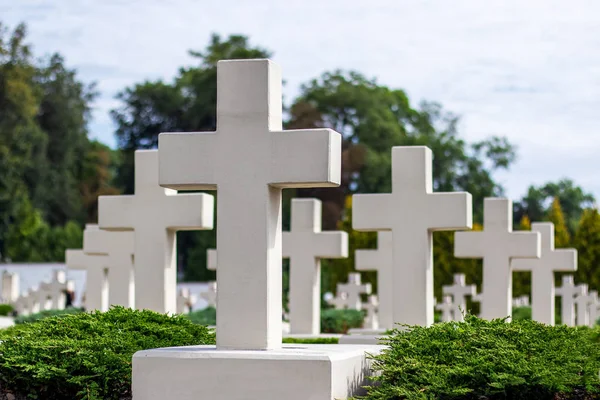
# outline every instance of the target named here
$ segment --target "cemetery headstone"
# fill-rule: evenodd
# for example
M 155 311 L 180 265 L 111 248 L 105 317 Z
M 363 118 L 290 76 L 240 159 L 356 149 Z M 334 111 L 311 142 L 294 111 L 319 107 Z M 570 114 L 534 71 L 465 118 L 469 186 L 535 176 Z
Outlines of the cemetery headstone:
M 336 296 L 331 296 L 330 298 L 326 299 L 327 304 L 331 305 L 332 306 L 337 310 L 348 309 L 349 305 L 348 298 L 348 294 L 344 292 L 337 291 Z
M 362 303 L 361 294 L 371 294 L 372 288 L 370 283 L 363 284 L 361 281 L 361 273 L 348 273 L 348 283 L 337 283 L 337 293 L 346 293 L 346 303 L 348 309 L 361 310 L 362 308 Z
M 455 311 L 457 307 L 453 302 L 452 296 L 447 295 L 443 297 L 443 301 L 435 306 L 436 310 L 441 311 L 441 321 L 446 322 L 453 321 L 455 317 Z
M 532 319 L 536 321 L 550 325 L 555 325 L 555 294 L 554 271 L 575 271 L 577 268 L 577 250 L 573 249 L 555 249 L 554 224 L 547 222 L 543 223 L 531 223 L 531 230 L 540 233 L 541 239 L 541 258 L 537 259 L 514 259 L 512 262 L 512 268 L 516 271 L 531 271 L 531 297 Z
M 433 323 L 434 298 L 433 293 L 433 265 L 432 236 L 434 231 L 469 229 L 472 225 L 472 203 L 471 194 L 463 192 L 451 193 L 432 193 L 432 154 L 429 148 L 421 146 L 392 147 L 392 194 L 358 194 L 353 196 L 353 228 L 360 231 L 392 231 L 393 251 L 393 308 L 394 322 L 428 326 Z
M 204 230 L 213 228 L 213 219 L 214 200 L 212 196 L 204 193 L 178 194 L 176 190 L 166 189 L 159 186 L 158 178 L 159 168 L 158 163 L 159 159 L 158 150 L 137 150 L 135 154 L 135 195 L 99 196 L 99 228 L 114 231 L 134 231 L 135 249 L 134 253 L 136 262 L 135 281 L 137 289 L 135 293 L 135 304 L 138 309 L 147 309 L 162 313 L 176 313 L 177 281 L 176 254 L 176 232 L 183 230 Z
M 589 310 L 588 309 L 589 317 L 589 327 L 595 327 L 600 317 L 600 305 L 597 291 L 590 291 Z
M 378 311 L 379 326 L 384 329 L 392 329 L 394 325 L 392 308 L 393 304 L 393 292 L 392 271 L 393 267 L 392 250 L 392 231 L 379 231 L 377 234 L 377 249 L 364 249 L 356 250 L 355 255 L 355 267 L 357 271 L 377 271 L 377 294 L 379 302 Z
M 529 296 L 525 295 L 524 296 L 520 296 L 516 298 L 513 298 L 512 303 L 513 308 L 528 307 L 530 306 Z
M 316 335 L 320 333 L 321 287 L 321 268 L 320 259 L 325 258 L 344 258 L 348 256 L 348 233 L 341 231 L 321 232 L 321 215 L 322 205 L 319 199 L 291 199 L 291 228 L 289 232 L 283 232 L 283 258 L 290 258 L 289 286 L 290 334 L 311 334 Z
M 485 198 L 484 203 L 484 226 L 482 231 L 459 232 L 455 233 L 455 245 L 454 249 L 455 257 L 462 258 L 483 258 L 483 275 L 481 309 L 480 318 L 490 319 L 510 317 L 512 313 L 512 277 L 511 260 L 515 258 L 540 258 L 540 234 L 536 232 L 512 232 L 512 203 L 509 199 L 499 198 Z
M 12 303 L 17 300 L 20 294 L 20 286 L 19 275 L 16 273 L 10 273 L 7 271 L 3 271 L 2 276 L 2 289 L 0 301 L 2 303 Z
M 587 284 L 579 284 L 578 287 L 578 292 L 575 297 L 574 301 L 576 308 L 576 326 L 589 326 L 589 308 L 590 304 L 593 299 L 592 295 L 589 293 L 589 289 Z
M 444 295 L 448 295 L 452 297 L 452 302 L 458 311 L 452 320 L 459 321 L 464 321 L 464 315 L 467 311 L 467 307 L 466 296 L 476 296 L 476 285 L 466 285 L 466 278 L 465 274 L 458 273 L 453 275 L 453 284 L 451 285 L 442 286 L 442 291 Z
M 576 295 L 581 294 L 582 287 L 574 285 L 574 277 L 571 275 L 566 275 L 562 277 L 562 286 L 555 289 L 555 291 L 557 296 L 561 297 L 561 323 L 568 326 L 575 326 L 576 323 L 575 318 L 575 305 L 574 300 Z
M 369 330 L 375 330 L 379 329 L 379 322 L 378 315 L 379 301 L 377 295 L 370 295 L 367 302 L 362 304 L 362 309 L 366 311 L 366 313 L 364 321 L 363 328 Z
M 92 254 L 86 254 L 83 250 L 67 249 L 65 255 L 65 262 L 68 269 L 79 270 L 86 270 L 85 310 L 88 311 L 96 310 L 103 311 L 107 311 L 109 307 L 108 288 L 108 271 L 107 273 L 108 258 L 106 255 Z M 88 225 L 85 229 L 95 229 Z

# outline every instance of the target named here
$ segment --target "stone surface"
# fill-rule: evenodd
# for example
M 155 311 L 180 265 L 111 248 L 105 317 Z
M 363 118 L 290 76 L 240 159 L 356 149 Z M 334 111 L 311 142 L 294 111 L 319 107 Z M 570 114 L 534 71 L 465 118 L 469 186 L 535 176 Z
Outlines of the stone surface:
M 66 303 L 66 292 L 68 288 L 69 284 L 66 277 L 66 271 L 62 270 L 53 270 L 53 277 L 52 281 L 44 285 L 44 287 L 48 293 L 48 297 L 50 301 L 50 309 L 57 310 L 61 310 L 65 309 Z
M 19 275 L 16 273 L 10 273 L 6 271 L 3 271 L 1 279 L 2 279 L 2 290 L 0 299 L 0 303 L 11 303 L 15 301 L 19 297 L 20 293 L 20 284 Z
M 456 313 L 457 307 L 453 302 L 452 296 L 444 296 L 441 303 L 436 304 L 435 309 L 442 312 L 441 317 L 441 322 L 447 322 L 455 320 Z
M 377 295 L 370 295 L 367 302 L 362 304 L 362 310 L 366 311 L 365 320 L 364 318 L 363 329 L 374 330 L 380 329 L 379 328 L 378 309 L 379 305 L 379 301 Z
M 503 318 L 512 316 L 512 277 L 511 260 L 515 258 L 539 258 L 541 253 L 540 246 L 540 234 L 536 232 L 512 232 L 512 203 L 509 199 L 499 198 L 485 198 L 484 203 L 484 231 L 459 232 L 455 233 L 455 257 L 462 258 L 483 258 L 483 275 L 481 307 L 480 317 L 486 319 Z
M 581 294 L 582 286 L 575 286 L 574 281 L 574 277 L 571 275 L 566 275 L 562 277 L 562 286 L 555 289 L 556 295 L 561 297 L 561 323 L 568 326 L 575 326 L 575 306 L 574 299 L 576 295 Z
M 332 296 L 328 298 L 325 298 L 325 300 L 328 304 L 332 306 L 337 310 L 348 309 L 349 305 L 348 298 L 348 294 L 344 292 L 339 292 L 339 290 L 336 296 Z
M 217 267 L 217 253 L 216 249 L 208 249 L 207 252 L 207 269 L 210 270 L 216 271 Z
M 185 190 L 218 190 L 217 202 L 218 224 L 217 236 L 219 265 L 218 275 L 217 346 L 221 349 L 276 349 L 281 346 L 282 284 L 282 270 L 281 193 L 284 188 L 307 187 L 334 187 L 339 185 L 341 177 L 341 134 L 328 129 L 282 131 L 282 100 L 280 67 L 268 60 L 232 60 L 217 62 L 217 132 L 177 133 L 160 133 L 159 138 L 159 184 L 164 187 Z
M 86 270 L 85 310 L 90 311 L 96 310 L 103 311 L 107 311 L 109 306 L 108 291 L 108 275 L 106 266 L 108 262 L 106 255 L 92 254 L 85 254 L 83 250 L 68 249 L 65 253 L 65 261 L 67 268 L 77 270 Z M 89 224 L 86 229 L 90 228 Z
M 578 292 L 574 300 L 575 305 L 576 309 L 576 326 L 589 326 L 589 308 L 590 304 L 593 299 L 592 295 L 589 293 L 589 289 L 587 284 L 581 284 L 577 286 Z
M 183 230 L 204 230 L 213 228 L 214 197 L 205 193 L 179 194 L 174 190 L 162 188 L 158 183 L 158 162 L 159 156 L 157 150 L 137 150 L 135 154 L 135 195 L 99 196 L 99 225 L 101 229 L 120 231 L 135 231 L 135 281 L 137 289 L 135 293 L 135 304 L 137 309 L 147 309 L 162 313 L 176 313 L 177 283 L 176 258 L 176 232 Z
M 346 306 L 345 308 L 349 309 L 362 310 L 362 303 L 361 294 L 371 294 L 372 288 L 371 283 L 362 284 L 361 279 L 361 273 L 348 273 L 348 283 L 337 283 L 337 297 L 341 299 L 345 302 Z M 346 296 L 342 295 L 343 292 Z
M 216 308 L 217 306 L 217 283 L 218 282 L 214 281 L 209 282 L 209 283 L 207 291 L 201 292 L 200 295 L 207 303 L 207 306 L 210 307 Z
M 535 232 L 539 232 L 541 237 L 541 258 L 537 259 L 516 259 L 512 260 L 512 269 L 516 271 L 531 271 L 531 297 L 532 319 L 536 321 L 550 325 L 555 325 L 555 285 L 554 275 L 555 271 L 575 271 L 577 268 L 577 250 L 573 249 L 555 249 L 555 245 L 554 224 L 550 222 L 542 223 L 531 223 L 531 230 Z
M 106 255 L 104 268 L 107 272 L 108 290 L 108 305 L 119 305 L 124 307 L 135 308 L 135 293 L 133 259 L 134 245 L 134 232 L 130 231 L 116 232 L 107 231 L 92 227 L 86 226 L 84 233 L 84 253 L 92 255 Z M 94 285 L 88 276 L 88 283 L 92 286 Z M 89 287 L 85 290 L 89 296 Z
M 392 147 L 392 194 L 359 194 L 353 196 L 353 228 L 360 231 L 392 231 L 393 251 L 393 319 L 395 323 L 403 323 L 426 326 L 433 323 L 434 300 L 433 291 L 433 264 L 432 235 L 433 231 L 468 229 L 472 227 L 472 202 L 470 193 L 432 193 L 432 154 L 429 148 L 421 146 Z
M 344 335 L 339 338 L 339 345 L 382 345 L 385 343 L 381 340 L 386 336 L 383 333 L 379 334 L 365 333 L 363 334 L 352 334 Z
M 189 400 L 205 399 L 218 400 L 246 400 L 250 399 L 273 400 L 324 400 L 345 399 L 361 393 L 361 386 L 365 384 L 371 362 L 365 353 L 378 354 L 384 346 L 324 345 L 305 345 L 289 344 L 278 350 L 262 351 L 216 350 L 214 346 L 196 346 L 138 351 L 133 358 L 133 375 L 132 386 L 135 400 L 162 400 L 166 399 Z
M 598 291 L 590 291 L 590 299 L 588 309 L 589 316 L 588 327 L 594 327 L 600 317 L 600 305 L 598 297 Z
M 450 295 L 452 298 L 452 302 L 456 309 L 456 312 L 453 312 L 453 321 L 464 321 L 464 316 L 467 311 L 467 307 L 466 296 L 476 296 L 476 285 L 466 285 L 466 278 L 465 274 L 458 273 L 453 275 L 453 284 L 451 285 L 442 286 L 442 291 L 444 295 Z
M 283 248 L 283 258 L 290 258 L 289 286 L 289 309 L 290 333 L 320 334 L 321 288 L 321 266 L 320 259 L 325 258 L 344 258 L 348 256 L 348 236 L 346 232 L 340 231 L 321 232 L 321 217 L 322 205 L 320 200 L 307 198 L 299 199 L 291 199 L 291 228 L 289 232 L 283 232 L 282 244 Z
M 355 255 L 355 267 L 357 271 L 377 271 L 377 294 L 379 302 L 378 313 L 379 327 L 387 329 L 391 329 L 394 325 L 392 308 L 393 304 L 393 293 L 392 270 L 393 266 L 392 251 L 392 231 L 379 231 L 377 234 L 377 249 L 364 249 L 356 250 Z

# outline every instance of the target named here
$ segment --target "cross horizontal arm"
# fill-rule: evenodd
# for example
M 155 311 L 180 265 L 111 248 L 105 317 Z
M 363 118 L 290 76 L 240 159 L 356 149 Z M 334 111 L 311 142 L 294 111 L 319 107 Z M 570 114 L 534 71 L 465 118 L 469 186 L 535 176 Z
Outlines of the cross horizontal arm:
M 315 255 L 318 258 L 344 258 L 348 257 L 348 233 L 341 231 L 337 231 L 335 232 L 320 232 L 315 235 L 313 243 L 314 243 Z
M 577 270 L 578 263 L 577 262 L 577 254 L 578 254 L 576 249 L 558 249 L 553 252 L 552 256 L 552 266 L 553 270 L 560 271 L 573 271 Z
M 472 229 L 472 197 L 470 193 L 464 192 L 455 192 L 453 193 L 434 193 L 427 195 L 427 200 L 429 204 L 427 216 L 428 224 L 432 231 L 440 230 L 451 230 Z
M 509 236 L 509 257 L 538 258 L 541 256 L 541 235 L 537 232 L 512 232 Z
M 517 271 L 532 271 L 537 268 L 542 267 L 541 263 L 542 259 L 526 258 L 515 258 L 511 260 L 511 266 L 512 270 Z
M 381 258 L 381 254 L 379 250 L 375 249 L 361 249 L 355 251 L 355 269 L 359 271 L 375 271 L 382 267 L 385 263 Z
M 213 229 L 214 223 L 214 196 L 203 193 L 183 193 L 185 194 L 167 195 L 165 198 L 165 205 L 161 210 L 157 210 L 157 217 L 163 221 L 165 226 L 169 229 L 178 230 L 186 230 Z
M 393 200 L 391 194 L 357 194 L 352 196 L 352 207 L 353 211 L 352 220 L 353 229 L 360 231 L 367 231 L 390 230 L 392 229 L 390 214 L 394 210 L 391 203 Z
M 460 258 L 480 258 L 484 256 L 486 250 L 485 247 L 485 237 L 486 233 L 481 231 L 471 231 L 467 232 L 455 232 L 454 237 L 454 256 Z
M 272 132 L 272 158 L 271 183 L 275 186 L 282 188 L 315 187 L 338 187 L 341 180 L 341 134 L 329 129 L 311 129 L 309 130 L 296 130 Z
M 99 196 L 98 201 L 98 224 L 100 228 L 117 231 L 126 230 L 131 230 L 135 229 L 135 216 L 140 206 L 136 204 L 135 196 L 129 195 L 122 195 L 120 196 Z
M 224 157 L 219 148 L 217 134 L 213 132 L 196 132 L 192 133 L 160 133 L 159 138 L 159 186 L 180 190 L 215 190 L 217 183 L 216 171 L 219 165 L 216 161 L 220 157 Z

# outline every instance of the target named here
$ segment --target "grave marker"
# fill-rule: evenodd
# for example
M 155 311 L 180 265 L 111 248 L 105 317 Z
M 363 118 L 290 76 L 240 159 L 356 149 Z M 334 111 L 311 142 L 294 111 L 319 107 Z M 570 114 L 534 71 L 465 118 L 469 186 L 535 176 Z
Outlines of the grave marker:
M 135 195 L 99 196 L 99 228 L 114 231 L 135 231 L 135 249 L 134 253 L 137 267 L 135 274 L 136 287 L 135 296 L 135 304 L 138 309 L 147 309 L 162 313 L 176 313 L 177 282 L 176 259 L 176 232 L 183 230 L 204 230 L 213 228 L 213 219 L 214 200 L 212 196 L 203 193 L 179 194 L 174 190 L 162 188 L 158 183 L 159 155 L 157 150 L 137 150 L 135 154 Z
M 480 317 L 486 319 L 504 318 L 512 316 L 512 280 L 511 259 L 516 258 L 540 258 L 540 236 L 538 232 L 512 232 L 512 203 L 509 199 L 497 198 L 485 198 L 484 203 L 484 231 L 459 232 L 455 233 L 455 257 L 462 258 L 483 258 L 483 276 L 481 310 Z
M 597 291 L 590 291 L 589 314 L 589 327 L 594 327 L 600 317 L 600 305 Z
M 554 271 L 575 271 L 577 268 L 577 250 L 573 249 L 555 249 L 554 223 L 545 223 L 531 223 L 531 230 L 540 233 L 541 239 L 541 258 L 537 259 L 514 259 L 512 262 L 512 268 L 516 271 L 531 271 L 531 295 L 532 319 L 536 321 L 550 325 L 555 325 L 555 294 Z
M 362 303 L 361 294 L 371 294 L 372 288 L 370 283 L 362 284 L 361 279 L 361 273 L 348 273 L 348 283 L 337 283 L 337 289 L 338 295 L 342 292 L 346 294 L 346 300 L 347 308 L 349 309 L 362 310 Z
M 187 314 L 191 312 L 193 307 L 197 300 L 196 296 L 191 294 L 189 288 L 181 288 L 178 293 L 177 300 L 177 314 Z
M 436 304 L 435 309 L 442 312 L 441 319 L 442 322 L 447 322 L 455 320 L 457 307 L 453 302 L 452 296 L 446 295 L 441 303 Z
M 443 294 L 452 296 L 452 302 L 458 311 L 455 314 L 453 320 L 458 321 L 464 321 L 464 314 L 467 310 L 466 296 L 476 296 L 476 285 L 466 285 L 466 278 L 465 274 L 458 273 L 453 276 L 453 285 L 442 286 Z
M 9 304 L 15 302 L 19 296 L 20 292 L 20 284 L 19 275 L 16 273 L 10 273 L 7 271 L 3 271 L 2 276 L 2 283 L 1 302 Z
M 370 330 L 375 330 L 379 329 L 379 324 L 378 313 L 379 303 L 377 295 L 370 295 L 367 302 L 362 304 L 362 309 L 366 311 L 366 315 L 364 320 L 364 324 L 363 328 Z
M 108 276 L 107 267 L 108 263 L 106 255 L 97 255 L 85 254 L 83 250 L 68 249 L 65 254 L 66 264 L 67 268 L 75 270 L 86 270 L 86 276 L 85 309 L 89 311 L 97 310 L 102 311 L 107 311 L 109 307 L 108 290 Z M 91 226 L 87 225 L 86 230 Z
M 379 302 L 378 313 L 379 324 L 382 329 L 392 329 L 394 326 L 392 306 L 393 306 L 393 294 L 392 271 L 393 267 L 392 250 L 392 232 L 388 231 L 379 231 L 377 234 L 377 249 L 364 249 L 356 250 L 355 255 L 355 267 L 357 271 L 377 271 L 377 293 Z
M 472 227 L 472 202 L 470 193 L 432 193 L 432 154 L 429 148 L 422 146 L 392 147 L 392 194 L 359 194 L 353 196 L 353 228 L 360 231 L 392 231 L 394 269 L 392 274 L 394 322 L 428 326 L 432 324 L 434 310 L 432 236 L 433 231 L 468 229 Z
M 578 292 L 574 300 L 576 308 L 576 326 L 585 326 L 589 325 L 589 307 L 590 303 L 593 299 L 589 291 L 587 284 L 581 284 L 577 286 Z
M 316 335 L 320 333 L 321 290 L 321 258 L 344 258 L 348 256 L 348 234 L 342 231 L 326 232 L 321 232 L 321 214 L 322 206 L 320 201 L 316 199 L 291 199 L 291 230 L 283 233 L 283 258 L 290 258 L 290 269 L 289 276 L 290 288 L 289 292 L 290 304 L 290 334 L 311 334 Z
M 575 286 L 574 281 L 574 277 L 571 275 L 566 275 L 562 277 L 562 286 L 555 289 L 556 295 L 561 297 L 561 323 L 568 326 L 575 326 L 575 305 L 574 300 L 575 296 L 581 293 L 582 287 L 580 286 Z

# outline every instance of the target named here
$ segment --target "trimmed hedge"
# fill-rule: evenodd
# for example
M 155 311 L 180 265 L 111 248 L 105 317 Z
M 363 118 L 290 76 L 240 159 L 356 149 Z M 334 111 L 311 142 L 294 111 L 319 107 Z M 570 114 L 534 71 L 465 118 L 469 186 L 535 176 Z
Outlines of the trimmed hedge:
M 83 313 L 45 318 L 36 322 L 18 325 L 0 332 L 0 394 L 13 393 L 17 399 L 26 397 L 51 400 L 66 399 L 127 399 L 131 397 L 131 360 L 134 353 L 139 350 L 175 346 L 215 344 L 215 335 L 204 326 L 194 324 L 182 316 L 168 316 L 149 311 L 136 311 L 115 306 L 108 312 Z
M 393 330 L 391 336 L 385 340 L 390 347 L 374 358 L 375 381 L 379 384 L 368 388 L 367 400 L 402 399 L 529 399 L 591 399 L 600 398 L 600 352 L 599 331 L 586 328 L 552 327 L 528 320 L 524 320 L 507 323 L 503 320 L 485 321 L 473 316 L 467 316 L 464 323 L 451 322 L 436 324 L 428 328 L 413 326 L 407 331 Z
M 0 304 L 0 316 L 8 316 L 12 314 L 14 310 L 11 304 Z
M 326 333 L 338 333 L 343 334 L 347 333 L 349 329 L 362 327 L 364 318 L 364 314 L 362 311 L 352 310 L 345 310 L 325 309 L 321 311 L 321 332 Z
M 339 344 L 339 338 L 301 338 L 285 337 L 282 339 L 282 343 L 293 344 Z

